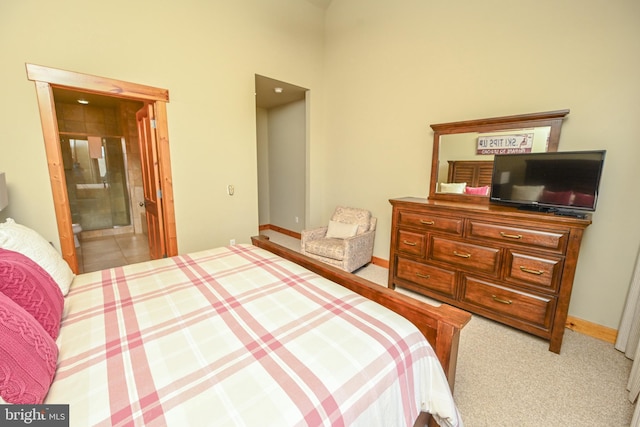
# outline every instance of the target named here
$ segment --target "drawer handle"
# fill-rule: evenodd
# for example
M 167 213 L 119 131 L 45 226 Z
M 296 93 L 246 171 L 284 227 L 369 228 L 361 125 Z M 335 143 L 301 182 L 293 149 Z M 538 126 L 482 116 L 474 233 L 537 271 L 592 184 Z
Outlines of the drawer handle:
M 435 221 L 431 220 L 426 220 L 420 219 L 420 223 L 426 225 L 434 225 L 435 223 Z
M 500 232 L 500 235 L 503 237 L 513 239 L 522 239 L 522 235 L 518 234 L 517 235 L 513 234 L 509 234 L 504 232 Z
M 508 305 L 511 305 L 512 303 L 512 301 L 510 300 L 503 299 L 496 296 L 497 295 L 492 295 L 493 300 L 500 303 Z
M 540 270 L 529 269 L 529 268 L 523 266 L 519 266 L 520 270 L 526 273 L 528 273 L 536 275 L 541 275 L 545 272 L 544 271 Z
M 426 279 L 430 279 L 430 275 L 420 274 L 422 273 L 416 273 L 416 276 L 420 278 Z
M 417 244 L 415 242 L 411 242 L 406 240 L 403 240 L 403 243 L 406 245 L 412 246 L 416 246 Z
M 471 254 L 467 253 L 460 253 L 456 251 L 453 251 L 454 255 L 458 257 L 465 258 L 470 258 L 471 256 Z

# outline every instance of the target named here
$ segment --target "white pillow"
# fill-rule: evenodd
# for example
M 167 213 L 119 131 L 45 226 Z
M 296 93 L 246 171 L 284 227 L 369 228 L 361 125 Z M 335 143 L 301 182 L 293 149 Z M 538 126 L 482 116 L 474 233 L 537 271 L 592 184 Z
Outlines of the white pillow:
M 440 183 L 440 192 L 447 193 L 464 194 L 467 183 L 465 182 L 463 183 Z
M 337 238 L 342 239 L 352 237 L 356 235 L 358 228 L 358 224 L 353 224 L 343 223 L 335 221 L 330 221 L 327 232 L 325 238 Z
M 512 189 L 511 198 L 512 200 L 529 201 L 535 201 L 539 200 L 541 195 L 544 189 L 544 185 L 531 186 L 513 185 Z
M 7 218 L 5 222 L 0 224 L 0 248 L 10 250 L 21 253 L 35 262 L 47 272 L 51 276 L 61 289 L 63 295 L 67 295 L 71 283 L 74 277 L 74 273 L 60 254 L 47 240 L 35 231 L 25 226 L 18 224 L 11 218 Z

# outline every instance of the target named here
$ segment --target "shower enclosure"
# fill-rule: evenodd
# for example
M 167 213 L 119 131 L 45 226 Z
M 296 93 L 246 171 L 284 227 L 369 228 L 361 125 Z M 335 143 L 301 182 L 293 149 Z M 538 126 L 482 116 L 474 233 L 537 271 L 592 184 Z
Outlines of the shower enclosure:
M 79 223 L 84 231 L 122 227 L 131 225 L 131 213 L 128 189 L 127 174 L 127 162 L 124 138 L 116 137 L 86 136 L 61 136 L 61 146 L 71 213 L 73 223 Z

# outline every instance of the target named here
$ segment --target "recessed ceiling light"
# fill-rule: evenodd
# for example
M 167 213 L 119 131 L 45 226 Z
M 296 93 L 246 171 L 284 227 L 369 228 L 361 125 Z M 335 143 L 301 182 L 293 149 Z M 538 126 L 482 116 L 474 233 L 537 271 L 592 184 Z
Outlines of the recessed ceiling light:
M 274 90 L 275 93 L 279 93 L 278 94 L 283 92 L 283 88 L 279 87 L 275 87 Z
M 85 99 L 78 99 L 77 102 L 81 104 L 85 105 L 89 104 L 89 101 Z

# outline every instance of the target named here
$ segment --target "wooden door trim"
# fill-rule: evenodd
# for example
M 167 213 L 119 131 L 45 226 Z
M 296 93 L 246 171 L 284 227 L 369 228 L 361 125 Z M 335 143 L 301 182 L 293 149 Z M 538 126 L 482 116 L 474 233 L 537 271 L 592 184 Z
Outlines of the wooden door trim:
M 169 102 L 169 95 L 168 90 L 124 81 L 47 67 L 27 63 L 26 66 L 28 79 L 34 81 L 39 81 L 46 82 L 52 85 L 76 89 L 87 92 L 91 92 L 118 97 L 140 100 Z
M 116 97 L 153 102 L 157 113 L 156 128 L 158 136 L 159 165 L 163 196 L 163 215 L 165 223 L 165 236 L 167 256 L 178 255 L 172 178 L 170 164 L 168 130 L 166 104 L 169 100 L 168 90 L 107 78 L 36 65 L 27 63 L 26 67 L 28 79 L 35 82 L 44 140 L 62 255 L 74 272 L 78 273 L 78 262 L 73 238 L 72 223 L 61 151 L 58 141 L 58 131 L 52 87 L 63 87 L 85 92 L 89 92 Z
M 163 226 L 166 252 L 167 256 L 172 256 L 177 255 L 177 240 L 176 223 L 174 207 L 174 203 L 173 182 L 171 172 L 171 166 L 169 144 L 168 129 L 167 125 L 168 121 L 166 106 L 165 102 L 155 101 L 156 134 L 159 164 L 158 168 L 160 184 L 162 191 L 163 219 Z M 171 209 L 166 209 L 168 205 Z M 163 122 L 164 126 L 159 125 Z

